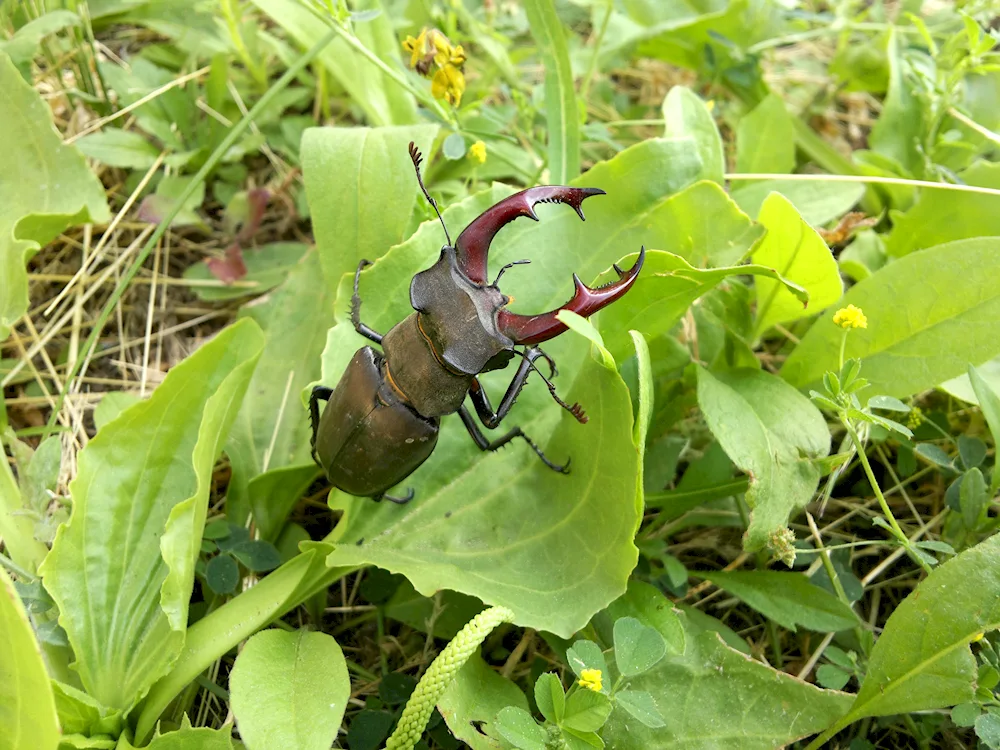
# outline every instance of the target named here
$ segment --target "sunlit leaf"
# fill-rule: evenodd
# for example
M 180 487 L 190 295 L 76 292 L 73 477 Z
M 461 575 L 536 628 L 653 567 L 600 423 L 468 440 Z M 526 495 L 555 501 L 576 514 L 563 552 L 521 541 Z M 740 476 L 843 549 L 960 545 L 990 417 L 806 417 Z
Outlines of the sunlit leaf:
M 753 263 L 771 267 L 784 277 L 806 289 L 809 295 L 808 310 L 800 299 L 778 282 L 760 277 L 755 280 L 757 315 L 755 330 L 758 337 L 774 325 L 791 321 L 819 312 L 838 300 L 843 292 L 843 285 L 835 259 L 823 240 L 802 218 L 784 196 L 775 192 L 764 201 L 758 220 L 767 228 L 767 233 L 752 255 Z
M 77 476 L 70 486 L 74 506 L 70 521 L 59 529 L 53 548 L 42 568 L 45 586 L 57 603 L 77 659 L 76 666 L 86 690 L 106 707 L 127 709 L 168 669 L 182 647 L 194 574 L 207 507 L 211 471 L 224 435 L 235 417 L 263 343 L 259 328 L 251 320 L 230 326 L 185 361 L 174 367 L 149 399 L 132 406 L 98 434 L 79 455 Z
M 903 398 L 965 372 L 969 363 L 983 362 L 1000 353 L 1000 339 L 991 334 L 1000 315 L 1000 286 L 993 282 L 1000 272 L 1000 238 L 975 238 L 937 246 L 896 260 L 851 288 L 839 304 L 861 307 L 868 321 L 868 328 L 855 330 L 848 334 L 844 357 L 862 359 L 862 374 L 870 383 L 870 391 Z M 803 390 L 820 388 L 823 372 L 839 370 L 838 349 L 843 330 L 833 323 L 831 310 L 813 325 L 786 361 L 781 374 L 786 381 Z
M 805 221 L 812 226 L 820 226 L 843 215 L 859 202 L 865 191 L 862 183 L 784 180 L 776 179 L 750 182 L 733 182 L 732 200 L 751 217 L 757 217 L 767 197 L 774 192 L 780 193 L 790 202 Z
M 666 137 L 681 138 L 686 137 L 694 139 L 702 165 L 701 178 L 721 184 L 725 170 L 725 162 L 721 137 L 711 113 L 702 99 L 689 89 L 683 86 L 674 86 L 670 90 L 662 106 Z
M 737 131 L 737 148 L 736 171 L 746 173 L 790 173 L 795 165 L 795 149 L 794 130 L 791 117 L 782 98 L 772 92 L 756 107 L 739 120 Z

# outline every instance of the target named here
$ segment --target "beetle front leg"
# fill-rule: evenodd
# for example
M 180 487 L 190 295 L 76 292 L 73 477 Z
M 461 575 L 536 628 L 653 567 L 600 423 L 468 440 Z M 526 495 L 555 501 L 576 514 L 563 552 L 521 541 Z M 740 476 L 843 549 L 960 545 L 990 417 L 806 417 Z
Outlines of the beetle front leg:
M 317 433 L 320 420 L 319 404 L 319 400 L 328 401 L 334 390 L 323 386 L 315 386 L 312 391 L 309 402 L 311 430 L 311 454 L 314 461 L 318 464 L 320 463 L 316 453 L 316 445 Z
M 354 328 L 359 334 L 372 341 L 378 344 L 382 343 L 383 336 L 368 326 L 361 322 L 360 315 L 361 300 L 359 294 L 359 280 L 361 271 L 372 263 L 363 258 L 359 263 L 355 273 L 351 303 L 351 318 Z
M 556 464 L 546 457 L 542 450 L 522 431 L 520 427 L 515 427 L 501 437 L 491 441 L 485 436 L 476 424 L 467 408 L 463 405 L 459 408 L 458 413 L 473 440 L 482 451 L 496 451 L 517 437 L 524 439 L 546 466 L 555 471 L 565 474 L 569 474 L 570 459 L 563 465 Z
M 554 374 L 555 365 L 545 352 L 535 346 L 523 352 L 516 352 L 524 358 L 502 399 L 498 409 L 494 412 L 488 396 L 477 378 L 473 379 L 470 395 L 480 419 L 487 428 L 492 429 L 496 428 L 509 412 L 526 381 L 529 374 L 533 369 L 542 379 L 548 388 L 553 399 L 583 424 L 588 420 L 579 403 L 568 404 L 557 395 L 555 385 L 534 365 L 535 359 L 544 358 L 549 364 Z

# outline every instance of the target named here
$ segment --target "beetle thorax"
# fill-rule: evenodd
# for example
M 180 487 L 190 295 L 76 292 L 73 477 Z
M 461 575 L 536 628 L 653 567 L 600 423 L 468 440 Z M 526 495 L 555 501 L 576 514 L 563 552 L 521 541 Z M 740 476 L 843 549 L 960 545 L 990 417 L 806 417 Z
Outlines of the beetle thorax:
M 438 260 L 431 268 L 419 273 L 413 278 L 410 288 L 411 305 L 419 313 L 418 318 L 421 330 L 446 367 L 458 374 L 475 375 L 487 369 L 487 363 L 503 352 L 512 350 L 514 342 L 497 329 L 497 312 L 509 301 L 496 287 L 476 284 L 466 277 L 457 266 L 454 247 L 444 246 Z

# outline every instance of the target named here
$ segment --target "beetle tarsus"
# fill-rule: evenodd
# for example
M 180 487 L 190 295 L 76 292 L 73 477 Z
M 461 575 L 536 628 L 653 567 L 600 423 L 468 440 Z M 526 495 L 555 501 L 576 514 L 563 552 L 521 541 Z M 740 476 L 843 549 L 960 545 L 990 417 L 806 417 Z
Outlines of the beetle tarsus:
M 384 499 L 399 505 L 405 505 L 415 498 L 415 493 L 413 489 L 409 488 L 405 496 L 401 498 L 381 493 L 371 497 L 372 500 L 377 503 Z
M 355 273 L 351 303 L 351 317 L 352 323 L 356 331 L 361 335 L 377 344 L 381 344 L 383 336 L 362 322 L 360 318 L 360 314 L 361 300 L 359 294 L 359 281 L 361 270 L 373 264 L 366 259 L 361 259 Z
M 480 449 L 484 451 L 494 452 L 505 446 L 516 438 L 523 438 L 545 465 L 554 471 L 565 474 L 569 472 L 569 459 L 565 464 L 561 465 L 552 462 L 544 453 L 523 431 L 520 427 L 515 427 L 502 436 L 491 441 L 486 437 L 475 423 L 468 409 L 464 405 L 458 409 L 458 413 L 473 440 Z

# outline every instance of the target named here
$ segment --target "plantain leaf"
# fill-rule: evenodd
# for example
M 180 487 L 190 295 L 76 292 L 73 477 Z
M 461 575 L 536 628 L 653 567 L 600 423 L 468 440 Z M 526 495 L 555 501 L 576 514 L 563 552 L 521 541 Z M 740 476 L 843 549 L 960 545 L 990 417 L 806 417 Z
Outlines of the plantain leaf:
M 244 523 L 251 507 L 263 540 L 274 541 L 291 507 L 319 472 L 310 455 L 310 424 L 298 401 L 299 392 L 320 375 L 320 357 L 325 341 L 325 332 L 333 323 L 333 292 L 324 281 L 317 252 L 309 252 L 291 272 L 287 280 L 266 298 L 243 308 L 240 315 L 255 320 L 264 332 L 266 342 L 260 363 L 255 371 L 249 387 L 250 397 L 244 401 L 225 445 L 234 471 L 227 496 L 227 516 L 236 523 Z
M 52 690 L 43 660 L 27 613 L 6 571 L 0 566 L 0 630 L 4 635 L 0 642 L 0 725 L 3 729 L 0 739 L 1 750 L 55 750 L 59 743 L 60 729 Z
M 109 215 L 103 188 L 75 147 L 65 145 L 52 124 L 49 107 L 31 85 L 24 80 L 6 53 L 0 50 L 0 111 L 11 114 L 0 117 L 0 140 L 17 146 L 0 150 L 0 248 L 0 342 L 7 338 L 11 327 L 28 308 L 28 283 L 25 263 L 40 248 L 67 227 L 85 221 L 106 222 Z
M 131 406 L 97 435 L 80 454 L 78 474 L 70 486 L 73 503 L 71 519 L 59 529 L 53 548 L 42 567 L 43 582 L 60 609 L 60 624 L 65 628 L 77 659 L 76 666 L 86 691 L 107 708 L 128 710 L 171 665 L 183 646 L 188 606 L 207 507 L 211 471 L 226 432 L 235 417 L 263 344 L 260 328 L 250 320 L 229 327 L 172 370 L 148 400 Z
M 528 704 L 524 694 L 513 682 L 504 678 L 486 664 L 478 653 L 474 653 L 458 672 L 453 681 L 438 701 L 438 708 L 449 728 L 456 738 L 467 743 L 475 750 L 497 750 L 501 747 L 495 737 L 496 731 L 493 725 L 500 711 L 507 707 L 514 707 L 527 711 Z M 482 722 L 482 733 L 476 730 L 477 722 Z
M 721 184 L 725 170 L 725 162 L 722 140 L 712 115 L 702 99 L 685 86 L 673 86 L 665 98 L 662 108 L 665 124 L 665 137 L 689 137 L 694 139 L 699 157 L 702 163 L 702 178 Z
M 344 273 L 353 273 L 361 258 L 375 260 L 403 239 L 419 195 L 407 146 L 412 140 L 426 156 L 438 130 L 436 124 L 404 127 L 368 128 L 310 128 L 303 133 L 301 153 L 304 178 L 322 270 L 328 285 L 335 288 Z
M 1000 238 L 983 237 L 948 243 L 905 256 L 879 270 L 850 289 L 839 305 L 852 304 L 862 309 L 867 319 L 867 329 L 852 330 L 848 336 L 843 356 L 863 360 L 862 376 L 870 382 L 870 392 L 902 398 L 936 385 L 965 372 L 969 362 L 985 362 L 1000 352 L 1000 340 L 992 334 L 1000 315 L 1000 287 L 993 281 L 1000 273 Z M 839 370 L 839 345 L 845 331 L 833 323 L 831 311 L 815 323 L 787 359 L 780 375 L 798 389 L 820 389 L 824 372 Z

